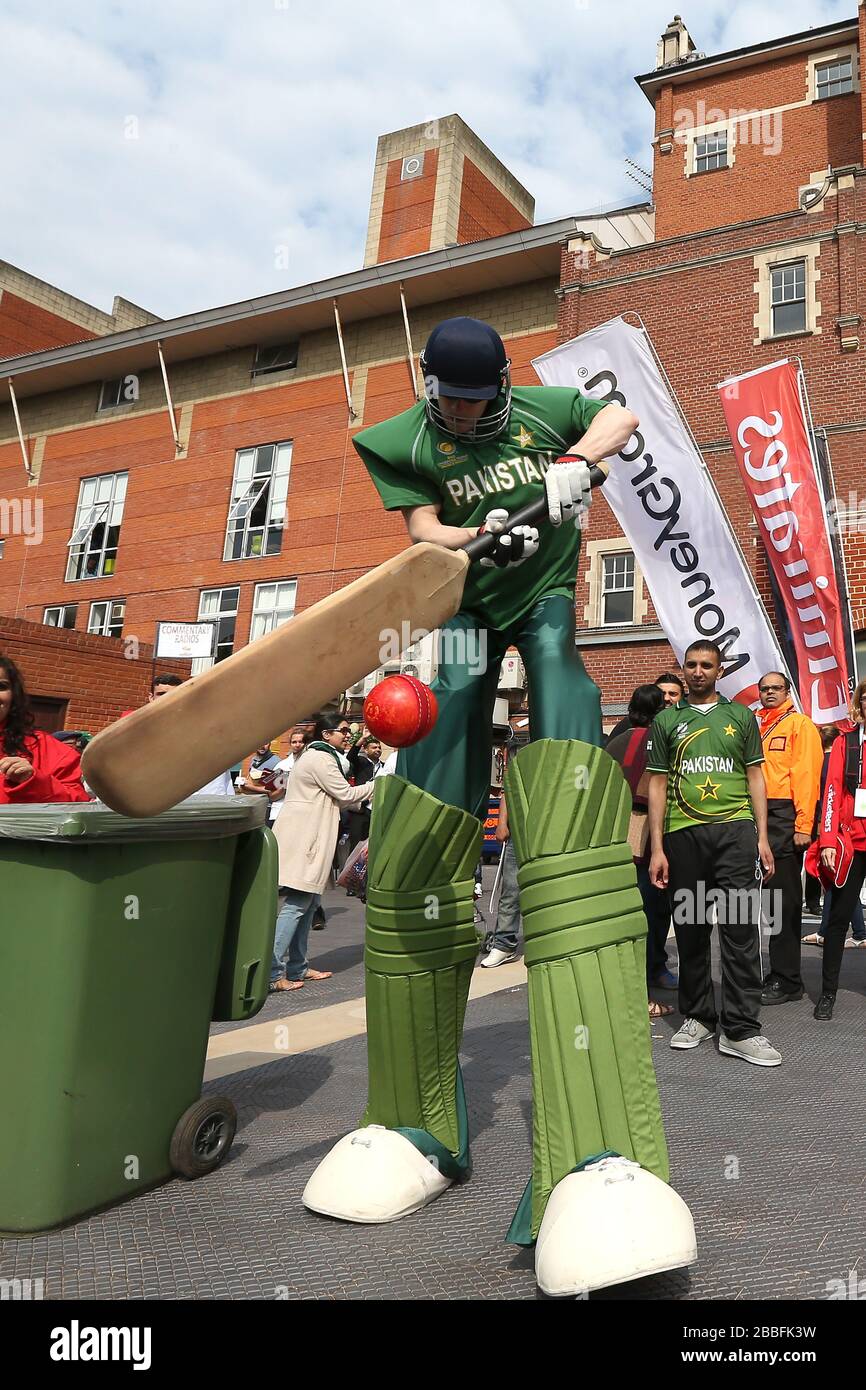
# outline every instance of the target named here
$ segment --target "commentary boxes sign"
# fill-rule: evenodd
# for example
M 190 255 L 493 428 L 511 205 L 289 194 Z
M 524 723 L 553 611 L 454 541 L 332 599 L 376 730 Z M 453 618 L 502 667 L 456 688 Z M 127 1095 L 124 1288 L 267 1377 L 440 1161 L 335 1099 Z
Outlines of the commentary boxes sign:
M 156 658 L 180 658 L 184 659 L 209 658 L 213 656 L 216 631 L 216 624 L 211 622 L 183 623 L 182 622 L 157 622 L 157 632 L 155 654 Z

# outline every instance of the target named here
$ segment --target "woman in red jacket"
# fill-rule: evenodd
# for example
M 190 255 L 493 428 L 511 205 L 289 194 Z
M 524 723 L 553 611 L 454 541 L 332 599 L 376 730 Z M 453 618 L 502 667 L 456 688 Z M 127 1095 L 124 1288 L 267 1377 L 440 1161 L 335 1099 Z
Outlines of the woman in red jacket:
M 850 710 L 853 729 L 838 736 L 832 745 L 827 772 L 818 839 L 822 871 L 833 881 L 831 910 L 824 932 L 824 949 L 822 965 L 822 992 L 814 1011 L 815 1019 L 826 1021 L 832 1018 L 841 966 L 845 936 L 866 875 L 866 759 L 863 752 L 866 735 L 866 683 L 865 679 L 856 686 Z
M 91 800 L 81 781 L 80 758 L 74 749 L 33 727 L 33 717 L 19 670 L 10 658 L 0 655 L 0 805 L 34 803 L 80 802 Z

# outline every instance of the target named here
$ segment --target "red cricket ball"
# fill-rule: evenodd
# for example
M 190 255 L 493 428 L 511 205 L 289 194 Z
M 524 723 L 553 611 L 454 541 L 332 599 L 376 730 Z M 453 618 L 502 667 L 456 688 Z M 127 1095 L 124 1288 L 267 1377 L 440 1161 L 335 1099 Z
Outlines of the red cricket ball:
M 405 675 L 395 675 L 386 678 L 375 686 L 365 700 L 363 710 L 364 719 L 369 730 L 389 746 L 398 748 L 413 745 L 429 734 L 438 716 L 438 703 L 431 689 L 418 679 Z

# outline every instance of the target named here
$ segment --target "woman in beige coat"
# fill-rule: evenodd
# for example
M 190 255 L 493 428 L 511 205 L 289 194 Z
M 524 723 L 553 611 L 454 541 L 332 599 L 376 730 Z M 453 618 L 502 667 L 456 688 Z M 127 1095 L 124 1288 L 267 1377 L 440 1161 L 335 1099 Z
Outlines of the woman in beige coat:
M 272 992 L 302 988 L 304 981 L 330 978 L 330 973 L 310 969 L 305 955 L 314 912 L 327 883 L 337 838 L 340 809 L 359 805 L 371 798 L 374 782 L 352 787 L 344 776 L 342 751 L 346 735 L 340 727 L 342 720 L 324 718 L 316 722 L 314 739 L 293 765 L 282 810 L 273 828 L 279 849 L 279 913 L 276 926 L 270 988 Z

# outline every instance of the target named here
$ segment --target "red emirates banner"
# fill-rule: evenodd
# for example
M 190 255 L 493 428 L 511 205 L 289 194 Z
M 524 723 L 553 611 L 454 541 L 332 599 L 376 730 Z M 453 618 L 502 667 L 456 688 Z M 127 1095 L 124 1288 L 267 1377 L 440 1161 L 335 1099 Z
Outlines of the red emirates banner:
M 817 724 L 833 723 L 848 716 L 849 694 L 844 617 L 827 528 L 825 510 L 800 393 L 800 370 L 798 362 L 786 360 L 721 383 L 718 389 L 734 451 L 786 612 L 796 658 L 799 693 L 803 711 Z

